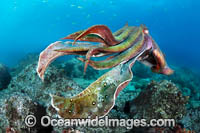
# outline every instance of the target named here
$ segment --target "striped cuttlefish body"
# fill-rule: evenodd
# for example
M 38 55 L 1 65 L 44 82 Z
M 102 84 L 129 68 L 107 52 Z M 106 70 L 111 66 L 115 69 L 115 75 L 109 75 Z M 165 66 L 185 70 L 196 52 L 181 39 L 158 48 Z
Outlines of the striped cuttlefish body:
M 124 27 L 114 33 L 112 33 L 108 27 L 103 25 L 97 25 L 89 28 L 89 29 L 76 32 L 62 39 L 71 39 L 75 42 L 63 42 L 59 41 L 51 44 L 45 50 L 41 52 L 38 63 L 37 72 L 40 78 L 44 80 L 44 75 L 45 71 L 48 66 L 52 61 L 60 56 L 67 55 L 81 55 L 86 57 L 84 58 L 77 58 L 85 63 L 84 71 L 85 73 L 88 65 L 98 70 L 112 68 L 112 69 L 103 75 L 91 84 L 83 91 L 77 95 L 70 98 L 59 97 L 55 95 L 51 95 L 52 100 L 51 101 L 52 106 L 57 110 L 59 115 L 64 118 L 95 118 L 96 116 L 101 117 L 106 116 L 113 107 L 115 103 L 115 100 L 121 90 L 126 87 L 131 80 L 133 76 L 131 68 L 135 61 L 139 61 L 151 68 L 152 72 L 168 75 L 172 74 L 174 72 L 168 66 L 166 62 L 163 54 L 158 46 L 152 38 L 149 33 L 146 27 L 142 25 L 138 27 L 125 25 Z M 91 57 L 98 58 L 96 57 L 108 56 L 110 57 L 100 61 L 92 60 Z M 99 42 L 95 45 L 89 42 Z M 77 42 L 77 40 L 84 41 L 89 41 L 85 42 Z

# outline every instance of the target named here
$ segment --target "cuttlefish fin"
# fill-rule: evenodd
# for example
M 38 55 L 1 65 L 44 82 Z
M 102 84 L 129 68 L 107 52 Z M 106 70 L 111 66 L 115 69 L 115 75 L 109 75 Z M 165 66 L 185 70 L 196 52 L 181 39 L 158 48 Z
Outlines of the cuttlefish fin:
M 131 68 L 134 63 L 137 59 L 137 57 L 133 59 L 124 64 L 119 65 L 109 71 L 103 75 L 94 82 L 91 84 L 84 90 L 77 95 L 68 98 L 60 97 L 55 95 L 51 95 L 51 105 L 55 108 L 58 113 L 60 117 L 69 119 L 72 118 L 86 118 L 90 117 L 92 119 L 96 118 L 97 115 L 100 119 L 101 118 L 108 114 L 113 107 L 114 107 L 116 98 L 120 92 L 122 90 L 126 87 L 131 80 L 132 80 L 133 76 Z
M 93 34 L 97 36 L 102 39 L 103 39 L 104 43 L 110 46 L 111 46 L 115 45 L 119 43 L 119 41 L 115 40 L 114 35 L 113 37 L 112 33 L 108 27 L 104 25 L 97 25 L 93 26 L 88 29 L 82 33 L 77 37 L 74 39 L 74 45 L 76 41 L 79 40 L 85 36 L 91 34 Z

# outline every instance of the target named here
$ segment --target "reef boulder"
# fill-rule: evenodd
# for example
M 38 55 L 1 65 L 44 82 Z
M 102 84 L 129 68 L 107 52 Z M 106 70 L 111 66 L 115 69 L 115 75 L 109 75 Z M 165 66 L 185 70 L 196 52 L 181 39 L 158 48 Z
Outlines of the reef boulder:
M 67 77 L 72 78 L 81 78 L 87 80 L 97 79 L 100 75 L 99 76 L 99 71 L 92 68 L 93 67 L 88 66 L 88 67 L 85 74 L 84 73 L 84 63 L 80 62 L 80 61 L 73 57 L 73 58 L 69 60 L 69 58 L 67 61 L 60 63 L 58 61 L 57 65 L 58 63 L 58 68 L 63 69 L 65 70 Z
M 28 115 L 32 114 L 31 115 L 37 116 L 38 121 L 40 116 L 41 117 L 45 113 L 45 109 L 37 104 L 37 103 L 31 100 L 29 96 L 21 94 L 22 93 L 12 93 L 11 95 L 7 94 L 4 97 L 7 99 L 0 99 L 0 105 L 1 103 L 0 112 L 0 132 L 29 132 L 30 130 L 25 123 L 25 119 Z M 32 128 L 31 129 L 32 132 L 36 132 L 42 129 L 43 127 L 38 124 L 36 124 L 38 125 Z
M 42 105 L 46 107 L 50 102 L 50 94 L 60 95 L 65 96 L 71 96 L 74 94 L 76 94 L 82 90 L 82 88 L 77 84 L 66 76 L 64 69 L 57 69 L 54 65 L 50 65 L 45 73 L 44 83 L 42 81 L 37 74 L 36 69 L 37 65 L 36 63 L 32 63 L 32 64 L 27 65 L 21 72 L 12 78 L 11 82 L 8 87 L 8 91 L 9 90 L 13 92 L 20 92 L 24 94 L 27 94 L 32 99 Z
M 11 78 L 10 74 L 9 73 L 8 68 L 4 65 L 0 63 L 0 90 L 6 88 L 10 82 Z
M 161 118 L 165 119 L 170 118 L 174 118 L 175 120 L 179 120 L 185 115 L 186 111 L 186 105 L 188 101 L 189 97 L 187 96 L 183 96 L 181 92 L 176 86 L 175 84 L 169 81 L 165 80 L 158 82 L 153 81 L 140 93 L 138 97 L 135 98 L 132 102 L 131 112 L 134 118 L 141 119 L 139 118 L 144 118 L 148 120 L 153 119 L 161 119 Z

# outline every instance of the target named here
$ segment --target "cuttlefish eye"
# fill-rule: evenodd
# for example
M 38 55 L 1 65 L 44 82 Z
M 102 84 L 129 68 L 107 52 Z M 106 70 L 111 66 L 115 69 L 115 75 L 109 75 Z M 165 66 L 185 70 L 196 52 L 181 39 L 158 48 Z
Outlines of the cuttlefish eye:
M 143 29 L 143 33 L 145 34 L 149 34 L 149 33 L 148 29 Z

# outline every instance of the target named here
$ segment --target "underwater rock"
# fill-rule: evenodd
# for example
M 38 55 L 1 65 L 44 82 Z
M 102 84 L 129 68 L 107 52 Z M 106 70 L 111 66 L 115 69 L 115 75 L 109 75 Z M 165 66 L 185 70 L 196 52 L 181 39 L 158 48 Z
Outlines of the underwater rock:
M 33 63 L 37 63 L 39 56 L 39 54 L 37 53 L 30 53 L 26 54 L 23 58 L 19 60 L 18 64 L 14 66 L 9 70 L 12 72 L 10 72 L 12 76 L 12 77 L 17 75 L 19 73 L 28 65 L 32 64 Z
M 136 80 L 148 79 L 158 81 L 165 80 L 169 80 L 176 84 L 179 87 L 183 94 L 184 95 L 190 96 L 190 98 L 195 100 L 199 100 L 200 96 L 199 97 L 200 91 L 200 76 L 194 72 L 190 69 L 189 68 L 173 66 L 174 72 L 174 74 L 168 76 L 159 74 L 152 73 L 151 70 L 146 67 L 142 64 L 140 63 L 136 63 L 133 67 L 133 72 L 135 80 L 132 81 L 136 87 L 136 88 L 140 88 L 144 85 L 143 83 L 141 84 Z
M 128 117 L 130 114 L 130 109 L 126 106 L 129 106 L 131 109 L 132 104 L 129 102 L 131 101 L 139 95 L 139 94 L 138 90 L 132 89 L 133 86 L 132 85 L 128 85 L 125 89 L 120 92 L 119 95 L 116 100 L 115 105 L 117 108 L 116 107 L 116 112 L 114 113 L 113 114 L 111 109 L 111 115 L 115 118 L 128 118 Z M 128 111 L 127 112 L 127 113 L 124 112 Z M 126 115 L 123 114 L 125 113 Z
M 24 95 L 20 93 L 13 93 L 10 95 L 4 96 L 8 98 L 6 99 L 0 99 L 0 105 L 1 103 L 0 110 L 0 132 L 6 132 L 6 130 L 10 130 L 16 132 L 29 132 L 30 130 L 27 126 L 26 126 L 24 121 L 27 115 L 31 114 L 36 116 L 40 116 L 37 114 L 42 112 L 42 109 L 40 108 L 39 107 L 37 103 L 32 101 L 27 95 Z M 31 129 L 31 131 L 35 132 L 38 131 L 39 127 L 40 126 L 35 126 L 35 127 Z M 38 107 L 40 110 L 38 113 Z M 40 128 L 42 128 L 41 126 Z
M 188 110 L 186 115 L 179 121 L 184 124 L 184 128 L 190 129 L 194 131 L 196 132 L 194 133 L 200 133 L 200 125 L 199 127 L 200 123 L 200 107 L 195 109 L 190 109 Z
M 10 94 L 16 95 L 17 97 L 31 100 L 30 104 L 33 103 L 34 105 L 34 111 L 38 112 L 38 106 L 42 106 L 43 111 L 44 115 L 47 114 L 54 118 L 57 118 L 57 111 L 51 106 L 50 101 L 51 100 L 49 94 L 53 94 L 65 97 L 70 97 L 75 95 L 82 91 L 89 84 L 103 73 L 103 71 L 97 71 L 89 67 L 86 72 L 85 76 L 83 76 L 83 70 L 84 64 L 80 63 L 75 59 L 71 59 L 67 61 L 63 62 L 58 62 L 56 61 L 48 67 L 45 76 L 44 82 L 41 81 L 36 72 L 37 60 L 38 56 L 33 54 L 26 58 L 29 60 L 34 59 L 30 62 L 25 60 L 13 71 L 14 75 L 8 88 L 0 91 L 0 101 L 1 105 L 5 104 L 6 99 L 11 102 L 14 96 Z M 184 82 L 184 79 L 180 79 L 177 81 L 175 81 L 175 77 L 171 76 L 167 77 L 159 76 L 154 75 L 151 71 L 142 70 L 147 68 L 141 68 L 139 67 L 133 71 L 135 71 L 133 80 L 131 82 L 124 90 L 120 92 L 116 102 L 115 106 L 108 115 L 110 119 L 111 118 L 145 118 L 149 119 L 154 118 L 176 118 L 178 121 L 185 113 L 185 105 L 188 99 L 186 96 L 189 95 L 194 95 L 193 101 L 197 101 L 199 97 L 199 93 L 192 90 L 187 86 L 180 88 L 184 95 L 182 96 L 178 88 L 172 83 L 168 81 L 152 82 L 148 85 L 149 82 L 153 79 L 159 80 L 164 79 L 172 79 L 179 85 L 178 81 Z M 115 127 L 106 128 L 104 127 L 72 127 L 62 128 L 54 127 L 51 131 L 59 132 L 71 130 L 77 130 L 81 132 L 129 132 L 133 131 L 125 128 Z M 8 117 L 12 117 L 4 115 L 5 109 L 3 105 L 0 109 L 0 127 L 4 132 L 6 126 L 1 125 L 8 125 Z M 194 86 L 198 85 L 196 80 Z M 142 69 L 137 73 L 137 69 Z M 146 73 L 148 74 L 146 76 L 142 75 Z M 145 112 L 145 116 L 141 115 Z M 78 82 L 81 86 L 77 84 Z
M 185 96 L 191 96 L 191 90 L 189 88 L 185 87 L 180 90 L 182 90 L 182 94 Z
M 1 91 L 0 93 L 4 95 L 0 95 L 0 99 L 7 99 L 16 93 L 20 95 L 17 95 L 18 98 L 26 100 L 26 97 L 21 97 L 24 95 L 28 95 L 31 100 L 36 102 L 38 106 L 42 107 L 43 112 L 43 116 L 47 114 L 45 110 L 49 111 L 47 107 L 51 106 L 51 101 L 50 94 L 61 95 L 59 96 L 70 97 L 74 95 L 75 95 L 83 90 L 79 85 L 72 80 L 67 77 L 66 76 L 64 69 L 57 69 L 54 65 L 50 65 L 47 70 L 45 74 L 44 82 L 43 83 L 36 73 L 36 69 L 37 63 L 33 63 L 28 65 L 15 76 L 12 79 L 7 89 Z M 27 109 L 31 109 L 31 106 L 35 107 L 30 103 L 30 106 L 26 107 L 23 108 Z M 36 108 L 35 112 L 41 112 L 41 108 Z M 14 123 L 19 125 L 19 127 L 23 126 L 23 124 L 19 122 Z M 8 119 L 9 118 L 6 118 L 2 117 L 2 121 L 4 121 Z M 0 128 L 4 129 L 5 126 L 1 125 L 0 124 Z M 4 123 L 4 125 L 9 125 L 8 121 L 7 123 Z M 37 118 L 41 115 L 36 114 Z M 14 101 L 18 102 L 21 100 L 16 100 Z M 15 122 L 14 118 L 13 120 L 12 118 L 12 122 Z M 31 131 L 34 130 L 31 127 Z M 37 130 L 42 130 L 41 128 Z M 13 104 L 11 107 L 13 108 Z M 5 113 L 5 111 L 5 109 L 3 109 Z M 0 104 L 3 105 L 4 103 Z M 27 130 L 27 128 L 24 129 Z M 10 106 L 10 101 L 9 104 Z
M 176 69 L 174 74 L 168 77 L 172 80 L 172 81 L 178 84 L 182 87 L 186 87 L 191 89 L 194 90 L 198 90 L 200 87 L 200 76 L 194 73 L 194 72 L 187 68 L 178 68 Z
M 152 72 L 148 67 L 143 64 L 139 62 L 136 62 L 133 67 L 132 69 L 134 74 L 134 76 L 135 76 L 141 79 L 142 77 L 142 79 L 145 78 L 151 78 L 155 73 Z
M 181 91 L 177 88 L 175 84 L 166 80 L 159 82 L 152 81 L 139 95 L 139 96 L 135 98 L 132 102 L 131 113 L 132 114 L 134 118 L 141 119 L 139 118 L 144 118 L 148 120 L 153 119 L 169 118 L 173 118 L 177 120 L 181 119 L 186 112 L 186 108 L 185 105 L 188 101 L 189 97 L 185 96 L 182 95 Z
M 186 94 L 186 95 L 191 97 L 192 99 L 195 98 L 195 100 L 199 100 L 198 97 L 193 97 L 197 94 L 195 93 L 200 93 L 200 76 L 195 73 L 189 69 L 187 68 L 176 67 L 172 68 L 174 69 L 174 74 L 170 75 L 171 76 L 158 75 L 154 75 L 152 78 L 152 79 L 157 80 L 164 80 L 162 79 L 170 80 L 177 85 L 184 94 L 184 95 Z M 189 89 L 184 89 L 187 88 Z M 187 94 L 185 93 L 189 93 Z
M 57 69 L 54 65 L 50 65 L 47 70 L 45 74 L 45 78 L 43 83 L 36 73 L 36 63 L 31 63 L 33 64 L 28 65 L 18 74 L 14 77 L 12 79 L 10 85 L 9 83 L 8 89 L 13 92 L 20 92 L 28 95 L 32 99 L 45 107 L 49 104 L 50 104 L 50 94 L 60 95 L 68 97 L 76 94 L 82 90 L 82 88 L 77 84 L 66 76 L 64 69 Z
M 191 108 L 199 108 L 200 106 L 200 101 L 192 100 L 190 100 L 189 103 Z
M 64 69 L 66 73 L 67 77 L 72 78 L 79 78 L 87 80 L 96 79 L 99 77 L 99 71 L 94 69 L 90 66 L 88 66 L 88 67 L 85 74 L 84 73 L 84 63 L 80 62 L 80 61 L 73 57 L 73 58 L 70 59 L 70 60 L 60 63 L 59 68 Z
M 151 82 L 151 79 L 149 78 L 143 79 L 136 77 L 132 80 L 131 84 L 135 87 L 135 89 L 139 90 L 137 89 L 144 89 L 147 85 L 147 84 Z
M 10 82 L 11 78 L 11 76 L 10 75 L 7 67 L 0 63 L 0 90 L 6 88 Z

